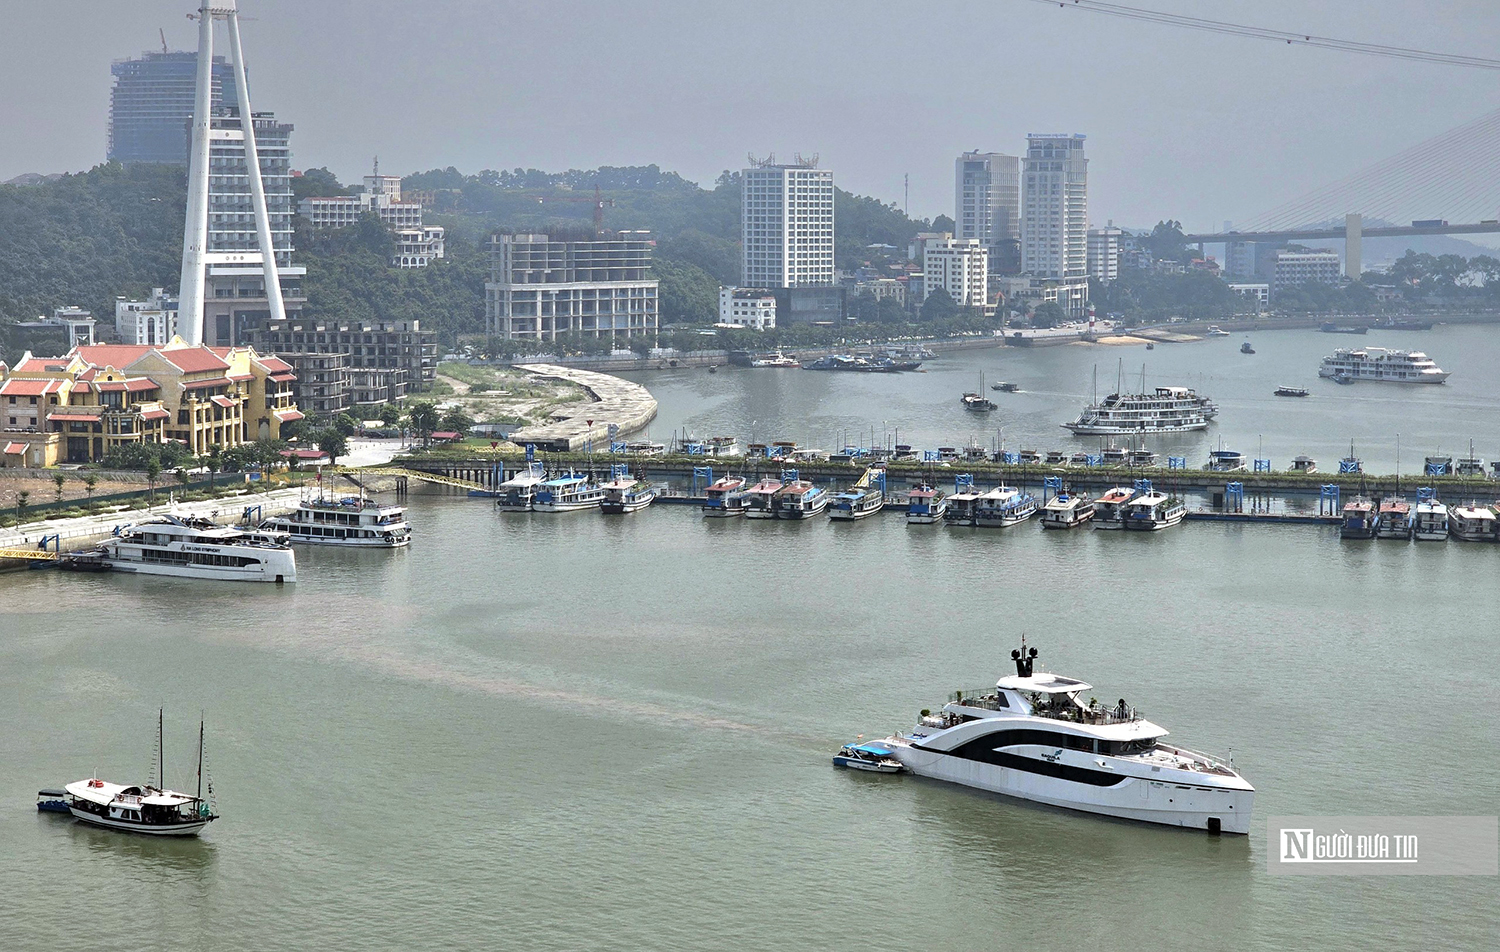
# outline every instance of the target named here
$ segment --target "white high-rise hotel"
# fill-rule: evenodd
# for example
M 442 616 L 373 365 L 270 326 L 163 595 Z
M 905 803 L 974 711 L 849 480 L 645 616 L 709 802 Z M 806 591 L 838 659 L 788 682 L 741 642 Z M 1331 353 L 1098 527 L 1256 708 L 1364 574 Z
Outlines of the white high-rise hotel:
M 1018 238 L 1020 212 L 1019 157 L 997 153 L 980 153 L 976 151 L 964 153 L 955 162 L 955 239 L 978 239 L 988 250 L 1000 242 Z
M 1084 278 L 1087 274 L 1087 163 L 1083 135 L 1034 135 L 1029 135 L 1023 175 L 1022 248 L 1022 270 L 1037 277 L 1053 279 Z
M 815 168 L 816 160 L 779 165 L 768 159 L 742 171 L 742 230 L 743 262 L 741 286 L 753 288 L 786 288 L 834 285 L 834 186 L 832 170 Z

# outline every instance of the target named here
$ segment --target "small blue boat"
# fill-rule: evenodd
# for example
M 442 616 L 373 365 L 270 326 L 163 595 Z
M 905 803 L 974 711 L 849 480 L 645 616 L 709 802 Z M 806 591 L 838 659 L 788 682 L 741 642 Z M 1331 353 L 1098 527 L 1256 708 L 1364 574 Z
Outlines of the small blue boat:
M 857 743 L 843 746 L 833 758 L 833 764 L 838 767 L 881 773 L 899 773 L 905 769 L 903 764 L 895 758 L 893 749 L 889 745 L 881 743 Z
M 71 812 L 67 799 L 67 792 L 61 789 L 47 788 L 38 792 L 37 808 L 39 812 L 51 812 L 67 814 Z

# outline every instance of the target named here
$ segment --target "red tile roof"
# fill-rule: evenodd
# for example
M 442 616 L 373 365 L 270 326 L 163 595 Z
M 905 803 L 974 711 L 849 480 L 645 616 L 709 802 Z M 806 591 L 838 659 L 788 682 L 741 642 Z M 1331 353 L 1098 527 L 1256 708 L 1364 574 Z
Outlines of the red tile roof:
M 26 379 L 10 378 L 0 384 L 0 395 L 31 396 L 39 396 L 60 391 L 63 382 L 58 380 Z
M 259 358 L 261 364 L 270 371 L 277 372 L 291 371 L 293 369 L 290 364 L 276 356 L 263 356 Z
M 293 409 L 291 410 L 278 410 L 272 412 L 279 422 L 288 422 L 303 419 L 305 415 L 301 412 Z
M 29 373 L 60 372 L 68 362 L 67 357 L 33 357 L 19 363 L 12 369 L 12 373 Z
M 161 355 L 184 372 L 197 372 L 213 370 L 227 370 L 230 366 L 225 360 L 207 347 L 183 347 L 160 350 Z
M 232 382 L 226 377 L 216 377 L 214 378 L 185 382 L 181 385 L 188 390 L 201 389 L 219 386 L 227 386 Z
M 81 412 L 54 412 L 48 418 L 49 420 L 67 422 L 98 422 L 100 419 L 100 412 L 87 413 Z
M 104 344 L 78 346 L 75 351 L 84 361 L 96 367 L 109 366 L 122 369 L 138 360 L 154 348 L 148 345 Z
M 215 395 L 210 398 L 216 405 L 226 408 L 232 408 L 238 405 L 236 401 L 226 396 L 220 395 Z
M 155 409 L 142 412 L 142 419 L 150 421 L 161 419 L 166 419 L 171 416 L 170 412 L 164 409 Z
M 23 453 L 27 449 L 27 444 L 23 442 L 8 442 L 4 448 L 4 455 L 11 455 Z

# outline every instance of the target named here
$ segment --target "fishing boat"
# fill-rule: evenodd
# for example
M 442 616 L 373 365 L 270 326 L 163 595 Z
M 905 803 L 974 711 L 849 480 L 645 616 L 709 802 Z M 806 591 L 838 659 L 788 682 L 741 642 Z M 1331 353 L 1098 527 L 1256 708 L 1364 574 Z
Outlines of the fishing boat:
M 1309 389 L 1287 386 L 1279 386 L 1274 390 L 1274 395 L 1286 397 L 1305 397 L 1309 396 Z
M 1369 500 L 1360 497 L 1352 500 L 1342 507 L 1340 526 L 1340 537 L 1347 539 L 1370 539 L 1375 537 L 1378 515 L 1375 505 Z
M 1404 498 L 1388 498 L 1380 503 L 1376 521 L 1376 537 L 1383 539 L 1396 539 L 1409 540 L 1411 536 L 1411 506 Z
M 744 491 L 747 481 L 743 476 L 725 475 L 705 489 L 706 499 L 702 508 L 703 516 L 711 518 L 725 518 L 739 516 L 744 514 L 748 495 Z
M 1449 530 L 1453 538 L 1465 541 L 1488 542 L 1492 543 L 1500 542 L 1500 523 L 1493 509 L 1471 502 L 1468 506 L 1453 506 L 1449 513 Z
M 782 486 L 782 480 L 768 477 L 761 480 L 745 492 L 743 506 L 745 517 L 753 519 L 772 519 L 776 517 L 775 504 L 775 496 Z
M 581 511 L 599 508 L 604 498 L 604 490 L 587 475 L 575 472 L 569 472 L 545 481 L 539 487 L 533 502 L 534 511 L 540 513 L 561 513 Z
M 906 520 L 909 525 L 929 525 L 942 522 L 948 506 L 948 497 L 939 490 L 927 484 L 922 484 L 911 490 L 908 495 L 908 504 Z
M 1037 512 L 1037 501 L 1031 493 L 1013 487 L 1001 485 L 981 494 L 975 503 L 974 514 L 974 526 L 982 528 L 1003 528 L 1013 526 L 1030 519 Z
M 1049 500 L 1042 508 L 1041 524 L 1044 529 L 1069 529 L 1083 526 L 1093 519 L 1095 514 L 1095 502 L 1087 497 L 1065 492 L 1061 492 Z
M 648 507 L 658 496 L 658 491 L 645 482 L 626 473 L 617 476 L 599 487 L 604 493 L 600 506 L 601 512 L 607 515 L 633 513 Z
M 1412 537 L 1420 541 L 1443 541 L 1449 537 L 1449 508 L 1435 498 L 1420 499 L 1415 508 L 1412 517 Z
M 164 515 L 141 522 L 115 528 L 113 536 L 98 544 L 89 557 L 113 571 L 206 580 L 287 583 L 296 581 L 295 555 L 289 545 L 268 541 L 265 536 L 253 530 L 216 526 L 205 520 L 188 520 L 175 515 Z
M 1185 517 L 1186 507 L 1179 499 L 1151 489 L 1132 499 L 1126 506 L 1123 518 L 1123 525 L 1126 530 L 1147 531 L 1158 531 L 1178 525 Z
M 198 754 L 198 790 L 192 795 L 167 789 L 165 785 L 165 758 L 162 743 L 162 719 L 159 713 L 157 748 L 157 784 L 117 784 L 97 778 L 77 781 L 66 785 L 70 813 L 81 822 L 114 830 L 161 836 L 195 836 L 218 817 L 204 796 L 203 743 L 203 725 L 201 721 Z M 208 789 L 212 797 L 211 780 Z
M 365 496 L 338 496 L 319 489 L 314 493 L 304 493 L 297 507 L 289 513 L 260 522 L 259 530 L 286 533 L 292 543 L 378 548 L 400 548 L 411 542 L 411 526 L 406 520 L 404 506 L 382 503 Z
M 1126 507 L 1139 493 L 1132 487 L 1113 487 L 1095 500 L 1093 523 L 1095 529 L 1115 530 L 1123 528 Z
M 496 506 L 499 511 L 514 512 L 532 511 L 537 490 L 546 479 L 545 471 L 542 463 L 532 462 L 501 483 L 497 488 Z
M 1255 789 L 1224 759 L 1163 742 L 1168 733 L 1122 699 L 1116 704 L 1101 704 L 1088 696 L 1093 686 L 1075 679 L 1035 670 L 1036 649 L 1027 649 L 1023 640 L 1021 650 L 1012 652 L 1016 675 L 999 678 L 992 687 L 955 692 L 938 712 L 922 711 L 913 727 L 886 739 L 896 759 L 914 774 L 1077 811 L 1217 833 L 1249 833 Z
M 833 757 L 833 766 L 875 773 L 900 773 L 905 769 L 900 761 L 894 758 L 892 747 L 882 743 L 856 743 L 843 746 Z
M 829 505 L 830 497 L 827 491 L 807 480 L 794 479 L 784 483 L 774 496 L 774 508 L 775 518 L 787 520 L 803 520 L 808 519 L 824 511 Z

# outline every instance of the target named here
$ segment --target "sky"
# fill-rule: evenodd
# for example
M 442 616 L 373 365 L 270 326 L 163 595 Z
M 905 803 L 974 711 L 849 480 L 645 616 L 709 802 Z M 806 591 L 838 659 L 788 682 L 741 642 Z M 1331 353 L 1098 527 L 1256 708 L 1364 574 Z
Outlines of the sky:
M 1136 227 L 1175 217 L 1191 231 L 1249 218 L 1500 106 L 1500 75 L 1137 23 L 1025 0 L 666 2 L 515 2 L 491 0 L 239 0 L 253 106 L 294 124 L 293 167 L 328 166 L 346 182 L 367 173 L 376 154 L 384 173 L 404 174 L 436 167 L 562 169 L 655 164 L 710 187 L 720 170 L 744 168 L 747 154 L 817 155 L 841 188 L 901 204 L 904 174 L 910 176 L 910 212 L 919 218 L 953 213 L 953 161 L 964 150 L 1022 152 L 1028 132 L 1087 134 L 1091 221 Z M 173 50 L 196 48 L 195 0 L 1 0 L 0 181 L 25 172 L 81 171 L 104 160 L 111 62 L 160 47 L 159 27 Z M 1136 6 L 1327 36 L 1486 57 L 1500 49 L 1500 4 L 1485 0 L 1421 4 L 1400 0 L 1126 0 Z

